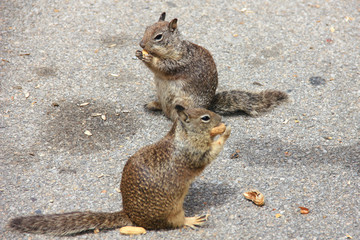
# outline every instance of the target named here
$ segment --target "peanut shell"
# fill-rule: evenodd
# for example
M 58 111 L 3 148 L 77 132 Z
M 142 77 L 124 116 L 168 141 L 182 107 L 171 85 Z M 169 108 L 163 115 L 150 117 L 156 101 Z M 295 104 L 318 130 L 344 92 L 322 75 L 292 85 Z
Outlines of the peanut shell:
M 255 204 L 259 206 L 260 206 L 264 205 L 265 201 L 264 203 L 264 195 L 260 192 L 256 190 L 252 190 L 248 192 L 246 192 L 243 194 L 246 199 L 251 200 Z
M 121 234 L 128 235 L 136 235 L 145 234 L 146 232 L 146 230 L 142 227 L 130 226 L 126 226 L 119 229 L 119 230 Z
M 226 127 L 224 123 L 220 123 L 219 125 L 211 129 L 210 134 L 212 136 L 214 136 L 224 133 L 224 132 L 226 129 Z

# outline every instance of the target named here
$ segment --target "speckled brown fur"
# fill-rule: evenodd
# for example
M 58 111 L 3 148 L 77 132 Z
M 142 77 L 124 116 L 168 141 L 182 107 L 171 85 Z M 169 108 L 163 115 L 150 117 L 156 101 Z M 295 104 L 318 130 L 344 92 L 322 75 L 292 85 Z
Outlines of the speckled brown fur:
M 29 233 L 59 235 L 68 235 L 94 229 L 110 229 L 130 225 L 140 226 L 149 229 L 166 229 L 179 228 L 184 226 L 195 227 L 205 222 L 207 216 L 193 217 L 185 217 L 183 209 L 183 202 L 191 183 L 203 170 L 209 164 L 215 159 L 220 152 L 231 131 L 230 126 L 215 140 L 210 134 L 211 129 L 221 124 L 221 117 L 209 110 L 196 108 L 186 110 L 180 106 L 175 107 L 179 117 L 172 127 L 168 134 L 156 143 L 142 148 L 129 158 L 124 168 L 120 187 L 123 201 L 123 210 L 115 213 L 83 212 L 73 212 L 62 214 L 28 216 L 11 219 L 8 225 L 10 229 Z
M 165 13 L 162 14 L 158 22 L 146 28 L 143 38 L 139 45 L 150 54 L 143 55 L 141 50 L 136 51 L 136 56 L 154 73 L 154 77 L 157 90 L 157 101 L 148 103 L 147 108 L 151 110 L 162 110 L 166 116 L 174 121 L 177 116 L 174 107 L 178 104 L 189 107 L 199 107 L 206 108 L 221 113 L 231 113 L 242 111 L 252 116 L 256 116 L 261 112 L 267 111 L 280 103 L 286 101 L 288 97 L 286 93 L 275 90 L 269 90 L 258 93 L 254 93 L 242 91 L 224 91 L 216 94 L 216 90 L 218 85 L 218 77 L 216 65 L 209 51 L 202 47 L 188 41 L 182 39 L 177 27 L 177 18 L 169 22 L 165 21 Z

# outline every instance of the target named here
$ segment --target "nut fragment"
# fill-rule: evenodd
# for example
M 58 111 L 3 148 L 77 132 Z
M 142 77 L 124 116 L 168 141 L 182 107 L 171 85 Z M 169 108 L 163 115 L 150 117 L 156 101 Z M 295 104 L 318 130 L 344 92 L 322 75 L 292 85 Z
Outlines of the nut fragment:
M 143 57 L 144 56 L 145 56 L 149 54 L 146 50 L 142 50 Z
M 94 117 L 101 116 L 103 114 L 101 113 L 92 113 L 91 116 Z
M 92 134 L 89 130 L 85 130 L 84 133 L 84 134 L 88 136 L 92 136 Z
M 240 150 L 238 149 L 234 152 L 236 153 L 231 154 L 230 158 L 233 159 L 241 157 L 240 156 Z
M 303 207 L 299 207 L 300 209 L 300 213 L 303 214 L 307 214 L 311 211 L 307 208 Z
M 259 206 L 260 206 L 264 205 L 264 195 L 260 192 L 257 190 L 252 190 L 248 192 L 246 192 L 243 194 L 246 199 L 251 200 L 255 204 Z
M 220 123 L 219 125 L 211 129 L 210 134 L 210 136 L 215 136 L 223 133 L 226 129 L 226 127 L 224 123 Z
M 89 102 L 85 102 L 78 105 L 81 107 L 86 106 L 90 104 Z
M 121 228 L 119 229 L 121 230 L 119 230 L 121 234 L 128 235 L 134 235 L 145 234 L 146 232 L 146 230 L 142 227 L 126 226 Z

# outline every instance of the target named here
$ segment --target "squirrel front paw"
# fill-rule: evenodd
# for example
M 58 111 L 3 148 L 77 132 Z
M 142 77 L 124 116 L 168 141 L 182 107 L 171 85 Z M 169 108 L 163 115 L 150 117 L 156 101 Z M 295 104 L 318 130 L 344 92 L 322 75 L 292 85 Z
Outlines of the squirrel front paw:
M 153 58 L 154 57 L 150 54 L 148 54 L 144 55 L 143 53 L 143 56 L 142 61 L 147 62 L 151 62 Z
M 227 126 L 225 130 L 216 141 L 212 142 L 212 152 L 217 155 L 222 149 L 226 141 L 229 137 L 231 133 L 231 127 L 229 126 Z
M 231 127 L 229 124 L 226 128 L 226 130 L 224 132 L 221 136 L 222 137 L 226 140 L 227 140 L 231 133 Z
M 135 56 L 139 59 L 142 60 L 143 58 L 143 56 L 142 51 L 138 50 L 135 52 Z
M 149 53 L 145 54 L 144 55 L 144 51 L 137 50 L 135 54 L 137 58 L 145 62 L 151 62 L 151 61 L 153 58 L 154 57 L 150 54 Z

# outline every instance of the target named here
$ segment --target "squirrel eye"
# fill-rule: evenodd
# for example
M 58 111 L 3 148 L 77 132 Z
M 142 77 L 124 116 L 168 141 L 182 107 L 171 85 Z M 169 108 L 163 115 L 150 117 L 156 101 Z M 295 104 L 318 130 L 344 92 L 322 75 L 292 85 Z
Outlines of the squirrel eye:
M 161 34 L 159 34 L 155 36 L 154 40 L 160 41 L 162 39 L 163 35 Z
M 202 121 L 206 123 L 210 121 L 210 116 L 208 115 L 203 115 L 201 118 Z

